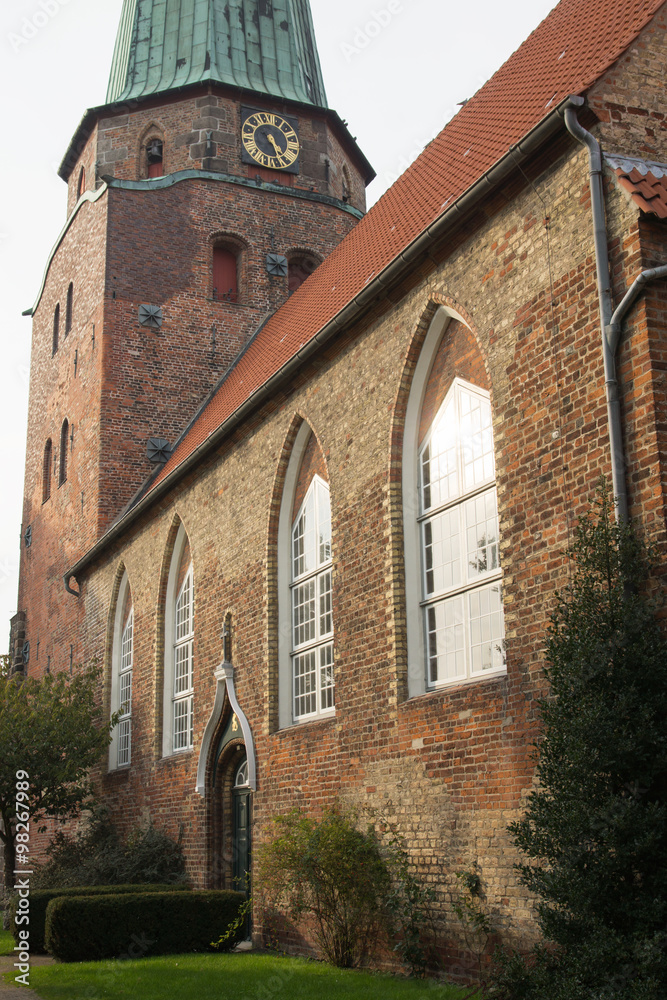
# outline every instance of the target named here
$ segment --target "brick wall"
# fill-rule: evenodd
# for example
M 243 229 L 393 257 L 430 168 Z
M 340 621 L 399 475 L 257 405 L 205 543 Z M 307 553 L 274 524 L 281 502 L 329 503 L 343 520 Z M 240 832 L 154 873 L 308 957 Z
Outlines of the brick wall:
M 350 205 L 365 212 L 365 179 L 359 156 L 350 139 L 332 117 L 299 105 L 293 107 L 258 95 L 241 101 L 228 88 L 192 88 L 188 94 L 162 95 L 147 101 L 133 101 L 106 109 L 81 150 L 76 143 L 67 160 L 69 211 L 75 203 L 80 166 L 85 165 L 90 187 L 105 177 L 130 180 L 145 179 L 147 175 L 146 144 L 152 137 L 163 141 L 164 175 L 190 169 L 199 169 L 252 178 L 259 172 L 273 181 L 342 200 L 342 172 L 346 164 L 350 179 Z M 297 118 L 300 144 L 299 173 L 294 175 L 273 170 L 261 171 L 259 167 L 241 162 L 241 109 L 245 106 L 284 114 Z
M 507 823 L 519 815 L 532 784 L 532 743 L 537 731 L 537 698 L 545 691 L 542 669 L 545 629 L 555 596 L 568 577 L 562 553 L 599 477 L 610 473 L 586 153 L 575 144 L 555 147 L 552 163 L 502 207 L 498 204 L 441 246 L 357 327 L 342 334 L 289 386 L 149 511 L 81 577 L 82 597 L 62 605 L 63 620 L 75 622 L 83 656 L 103 658 L 109 689 L 110 631 L 121 563 L 131 582 L 135 619 L 132 767 L 99 777 L 105 797 L 122 829 L 150 818 L 175 836 L 182 823 L 189 870 L 197 885 L 224 883 L 229 839 L 220 814 L 229 775 L 220 775 L 223 788 L 202 798 L 194 792 L 198 755 L 215 696 L 214 670 L 222 658 L 221 623 L 231 614 L 236 691 L 253 733 L 259 772 L 252 817 L 255 844 L 268 834 L 271 816 L 296 804 L 316 814 L 339 799 L 384 816 L 405 836 L 415 868 L 436 891 L 439 943 L 449 967 L 472 960 L 450 907 L 458 869 L 478 866 L 493 928 L 504 944 L 527 946 L 535 937 L 534 906 L 512 870 L 518 856 L 506 833 Z M 507 675 L 408 696 L 409 673 L 425 666 L 408 660 L 407 627 L 418 622 L 418 595 L 406 589 L 401 470 L 406 409 L 420 351 L 440 307 L 458 317 L 445 334 L 427 397 L 430 413 L 455 373 L 489 389 L 493 407 L 506 627 Z M 331 494 L 337 714 L 297 726 L 277 728 L 278 635 L 291 627 L 278 608 L 276 565 L 290 554 L 279 550 L 277 522 L 285 474 L 299 426 L 311 426 L 326 461 Z M 666 289 L 655 285 L 629 315 L 620 356 L 631 509 L 652 539 L 664 542 L 665 325 Z M 195 576 L 195 750 L 162 759 L 160 738 L 166 578 L 178 522 L 188 530 Z M 624 195 L 608 182 L 607 209 L 615 300 L 644 265 L 664 260 L 664 227 L 640 217 Z M 165 316 L 188 323 L 190 279 L 179 262 L 153 279 L 183 282 L 165 288 Z M 127 319 L 116 323 L 127 345 L 132 342 L 131 312 L 148 267 L 135 279 L 119 258 L 117 307 Z M 640 139 L 634 127 L 617 134 L 612 116 L 599 130 L 620 150 L 631 153 Z M 620 63 L 598 86 L 610 101 L 633 82 Z M 125 234 L 134 202 L 122 193 L 113 224 Z M 201 336 L 214 315 L 200 294 L 194 336 Z M 642 93 L 663 87 L 662 69 L 643 82 Z M 204 214 L 200 226 L 203 247 L 212 224 Z M 660 39 L 646 30 L 647 52 Z M 195 190 L 187 211 L 199 212 Z

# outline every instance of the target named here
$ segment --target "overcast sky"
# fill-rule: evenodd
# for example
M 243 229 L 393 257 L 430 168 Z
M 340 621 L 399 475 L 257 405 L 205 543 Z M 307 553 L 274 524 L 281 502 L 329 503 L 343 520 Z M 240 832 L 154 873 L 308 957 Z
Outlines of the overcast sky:
M 103 104 L 122 0 L 3 0 L 0 11 L 0 84 L 3 144 L 0 159 L 0 272 L 2 279 L 0 306 L 3 353 L 0 367 L 2 419 L 2 470 L 0 534 L 0 652 L 6 652 L 10 617 L 16 612 L 18 564 L 27 412 L 31 322 L 20 314 L 34 302 L 49 251 L 65 221 L 66 188 L 55 172 L 85 108 Z M 329 105 L 343 116 L 378 175 L 369 190 L 369 204 L 376 200 L 454 114 L 459 103 L 472 96 L 552 9 L 554 0 L 478 0 L 473 4 L 444 0 L 311 0 Z

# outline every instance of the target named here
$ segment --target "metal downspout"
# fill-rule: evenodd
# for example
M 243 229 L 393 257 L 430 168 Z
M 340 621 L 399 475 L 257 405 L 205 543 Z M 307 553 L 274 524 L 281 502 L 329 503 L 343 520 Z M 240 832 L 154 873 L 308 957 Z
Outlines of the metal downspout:
M 620 405 L 615 356 L 618 339 L 615 344 L 610 343 L 607 332 L 612 319 L 612 302 L 602 174 L 602 158 L 600 144 L 578 121 L 574 105 L 581 107 L 585 101 L 580 97 L 571 97 L 571 105 L 564 109 L 563 116 L 568 131 L 577 141 L 588 148 L 591 202 L 594 226 L 595 252 L 605 378 L 612 471 L 612 483 L 616 506 L 616 515 L 618 523 L 628 523 L 628 504 L 625 481 L 625 470 Z
M 614 311 L 606 331 L 611 350 L 615 353 L 620 340 L 623 320 L 645 286 L 652 281 L 667 277 L 667 264 L 643 271 L 639 275 L 628 290 L 620 303 Z

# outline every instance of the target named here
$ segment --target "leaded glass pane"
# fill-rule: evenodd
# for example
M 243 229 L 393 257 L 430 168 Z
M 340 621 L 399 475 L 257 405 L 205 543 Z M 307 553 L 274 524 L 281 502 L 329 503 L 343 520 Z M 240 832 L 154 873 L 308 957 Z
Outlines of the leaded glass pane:
M 176 647 L 174 651 L 174 694 L 177 695 L 189 690 L 192 686 L 192 640 Z
M 293 635 L 295 647 L 316 639 L 316 619 L 315 578 L 293 588 Z
M 333 655 L 331 643 L 324 645 L 322 640 L 331 637 L 333 630 L 332 597 L 332 570 L 326 566 L 331 563 L 331 519 L 329 489 L 316 477 L 311 485 L 292 533 L 292 569 L 294 582 L 309 573 L 311 578 L 292 584 L 292 645 L 295 650 L 308 645 L 313 647 L 293 656 L 293 699 L 295 719 L 312 715 L 333 707 Z
M 192 742 L 192 707 L 193 699 L 191 697 L 178 700 L 174 702 L 174 724 L 173 728 L 174 744 L 174 750 L 184 749 L 189 747 Z
M 177 641 L 191 634 L 192 630 L 191 612 L 192 610 L 192 579 L 189 573 L 185 580 L 176 604 L 176 614 L 175 637 Z
M 472 673 L 477 674 L 490 670 L 500 669 L 505 666 L 504 629 L 501 588 L 499 582 L 485 588 L 471 592 L 468 596 L 469 606 Z
M 426 608 L 428 657 L 429 661 L 429 679 L 431 684 L 463 678 L 466 674 L 464 637 L 463 597 L 457 596 Z
M 459 508 L 455 507 L 436 515 L 423 525 L 426 596 L 438 593 L 461 583 L 460 534 Z
M 131 612 L 122 635 L 121 644 L 120 670 L 121 672 L 132 668 L 133 654 L 133 614 Z
M 422 497 L 423 509 L 427 510 L 440 505 L 457 496 L 460 490 L 458 481 L 457 458 L 457 429 L 455 408 L 451 400 L 434 426 L 431 435 L 429 443 L 422 453 Z
M 474 498 L 465 504 L 466 534 L 468 561 L 468 578 L 471 579 L 484 573 L 498 569 L 500 564 L 499 555 L 499 535 L 496 491 L 495 488 Z
M 330 634 L 333 628 L 332 607 L 332 574 L 330 570 L 318 576 L 319 586 L 319 628 L 321 637 Z
M 461 388 L 460 393 L 460 430 L 463 468 L 464 490 L 467 491 L 482 483 L 494 478 L 494 461 L 491 407 L 488 400 Z
M 317 659 L 316 650 L 312 650 L 306 653 L 294 657 L 293 665 L 294 714 L 296 719 L 317 712 Z
M 319 552 L 319 565 L 323 565 L 331 560 L 331 519 L 329 490 L 321 483 L 317 481 L 317 509 Z
M 118 726 L 118 745 L 117 762 L 118 766 L 126 765 L 130 763 L 131 741 L 131 719 L 125 719 L 120 722 Z
M 119 709 L 122 715 L 129 715 L 131 711 L 132 681 L 132 671 L 130 670 L 120 675 L 120 686 Z
M 293 530 L 293 578 L 295 579 L 305 574 L 313 571 L 316 567 L 316 536 L 314 495 L 312 489 L 307 496 L 302 512 Z
M 334 707 L 334 678 L 333 655 L 333 644 L 330 643 L 320 648 L 320 678 L 321 710 L 330 709 Z

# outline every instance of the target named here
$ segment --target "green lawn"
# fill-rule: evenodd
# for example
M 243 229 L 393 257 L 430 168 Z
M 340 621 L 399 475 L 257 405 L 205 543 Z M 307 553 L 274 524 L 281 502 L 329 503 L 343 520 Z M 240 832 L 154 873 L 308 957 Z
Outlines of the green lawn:
M 0 956 L 8 955 L 12 954 L 14 946 L 14 940 L 10 932 L 0 929 Z
M 324 964 L 266 954 L 204 955 L 189 954 L 132 961 L 64 964 L 32 968 L 29 985 L 45 1000 L 99 1000 L 131 998 L 135 1000 L 325 1000 L 464 1000 L 473 999 L 470 991 L 432 981 L 416 981 L 349 970 L 340 970 Z

